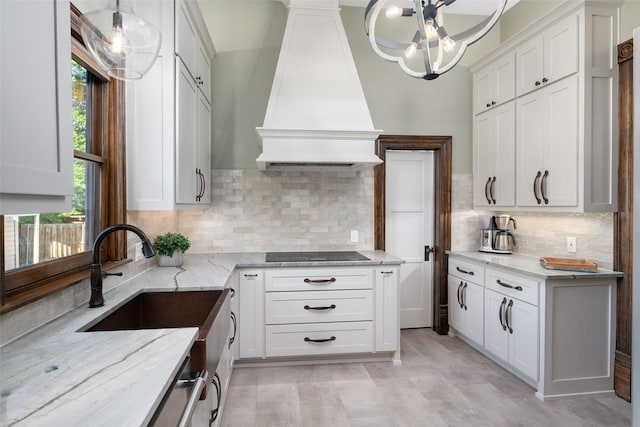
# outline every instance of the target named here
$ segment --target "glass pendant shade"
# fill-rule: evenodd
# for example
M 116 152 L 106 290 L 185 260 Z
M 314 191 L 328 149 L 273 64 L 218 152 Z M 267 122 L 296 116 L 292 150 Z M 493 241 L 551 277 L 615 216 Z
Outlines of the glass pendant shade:
M 378 55 L 387 60 L 398 63 L 404 72 L 413 77 L 432 80 L 453 68 L 460 60 L 468 47 L 480 39 L 490 31 L 497 22 L 504 11 L 508 0 L 495 0 L 494 12 L 485 18 L 480 19 L 479 23 L 466 30 L 450 36 L 445 28 L 445 21 L 444 14 L 449 6 L 457 0 L 406 0 L 402 2 L 403 7 L 398 6 L 399 0 L 370 0 L 365 12 L 365 30 L 373 49 Z M 392 41 L 376 34 L 377 26 L 379 17 L 386 21 L 413 16 L 418 27 L 412 27 L 415 34 L 412 39 L 404 41 Z M 414 3 L 413 9 L 404 7 L 404 3 Z M 410 61 L 414 56 L 416 60 Z M 422 54 L 420 59 L 418 52 Z
M 111 0 L 105 9 L 92 11 L 82 15 L 81 20 L 80 32 L 87 47 L 98 64 L 112 77 L 122 80 L 133 80 L 140 79 L 151 67 L 157 58 L 161 43 L 161 35 L 159 30 L 149 22 L 135 15 L 130 0 Z

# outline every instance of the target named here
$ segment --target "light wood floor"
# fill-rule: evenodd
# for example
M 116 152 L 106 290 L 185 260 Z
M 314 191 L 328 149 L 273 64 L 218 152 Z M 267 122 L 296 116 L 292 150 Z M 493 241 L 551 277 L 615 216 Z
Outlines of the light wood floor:
M 380 362 L 301 366 L 242 368 L 234 369 L 222 421 L 222 426 L 321 426 L 325 427 L 360 426 L 543 426 L 548 427 L 583 426 L 601 426 L 614 427 L 631 425 L 631 404 L 617 397 L 595 399 L 589 398 L 542 402 L 535 397 L 533 389 L 458 339 L 439 335 L 428 329 L 402 330 L 402 366 L 394 366 L 389 362 Z

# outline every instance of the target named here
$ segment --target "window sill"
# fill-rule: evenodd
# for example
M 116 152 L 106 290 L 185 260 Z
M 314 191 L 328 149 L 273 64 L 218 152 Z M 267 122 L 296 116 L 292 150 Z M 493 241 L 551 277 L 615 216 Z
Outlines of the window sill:
M 77 284 L 89 278 L 91 272 L 90 268 L 85 267 L 59 278 L 47 280 L 47 283 L 21 290 L 17 290 L 6 295 L 4 304 L 0 305 L 0 315 L 10 312 L 31 303 Z M 103 267 L 105 270 L 117 267 L 131 262 L 131 259 L 125 259 L 117 262 L 104 263 Z

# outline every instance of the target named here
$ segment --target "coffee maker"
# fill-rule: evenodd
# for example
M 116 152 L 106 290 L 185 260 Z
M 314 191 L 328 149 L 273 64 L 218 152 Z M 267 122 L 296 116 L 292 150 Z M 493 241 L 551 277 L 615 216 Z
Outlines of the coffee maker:
M 481 230 L 481 238 L 479 251 L 483 252 L 505 254 L 511 254 L 513 249 L 516 244 L 515 238 L 510 231 L 510 227 L 516 228 L 516 223 L 514 218 L 509 215 L 497 215 L 495 216 L 491 216 L 489 222 L 489 228 Z

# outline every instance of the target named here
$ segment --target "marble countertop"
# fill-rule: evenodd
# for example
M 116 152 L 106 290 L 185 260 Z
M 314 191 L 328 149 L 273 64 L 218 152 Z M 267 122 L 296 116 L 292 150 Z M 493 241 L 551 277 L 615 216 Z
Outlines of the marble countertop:
M 99 332 L 78 332 L 87 326 L 108 315 L 116 306 L 140 291 L 168 290 L 173 291 L 220 289 L 225 287 L 235 268 L 255 268 L 400 264 L 402 260 L 380 251 L 359 251 L 372 260 L 364 262 L 265 263 L 265 253 L 186 254 L 182 268 L 154 267 L 126 281 L 104 294 L 106 306 L 91 309 L 85 304 L 0 348 L 0 425 L 141 426 L 148 423 L 178 372 L 197 335 L 197 328 Z
M 547 269 L 540 264 L 540 257 L 533 256 L 514 253 L 512 254 L 497 254 L 468 251 L 470 252 L 448 251 L 447 254 L 451 257 L 459 257 L 470 261 L 483 263 L 489 266 L 494 266 L 499 267 L 516 272 L 534 276 L 545 279 L 552 279 L 556 280 L 582 278 L 589 277 L 622 277 L 623 273 L 602 268 L 598 268 L 597 272 L 578 272 Z

